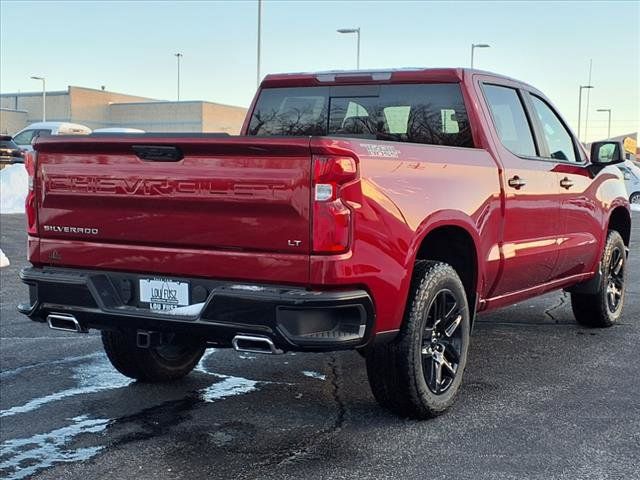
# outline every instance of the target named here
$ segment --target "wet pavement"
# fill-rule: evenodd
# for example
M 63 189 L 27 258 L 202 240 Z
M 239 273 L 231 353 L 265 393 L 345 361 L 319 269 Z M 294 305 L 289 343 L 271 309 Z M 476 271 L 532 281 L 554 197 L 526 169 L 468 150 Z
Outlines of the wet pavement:
M 1 247 L 12 264 L 0 270 L 0 478 L 74 479 L 327 478 L 567 479 L 638 478 L 640 465 L 640 215 L 636 214 L 625 315 L 618 326 L 606 330 L 590 330 L 575 325 L 564 293 L 554 293 L 480 318 L 473 333 L 469 362 L 456 404 L 446 415 L 424 422 L 400 419 L 378 407 L 368 389 L 363 359 L 354 352 L 268 356 L 241 354 L 226 350 L 209 350 L 195 371 L 181 382 L 161 385 L 139 384 L 115 372 L 104 355 L 97 333 L 82 335 L 57 332 L 27 320 L 15 311 L 16 304 L 26 298 L 27 290 L 17 279 L 17 271 L 26 264 L 22 216 L 1 215 Z

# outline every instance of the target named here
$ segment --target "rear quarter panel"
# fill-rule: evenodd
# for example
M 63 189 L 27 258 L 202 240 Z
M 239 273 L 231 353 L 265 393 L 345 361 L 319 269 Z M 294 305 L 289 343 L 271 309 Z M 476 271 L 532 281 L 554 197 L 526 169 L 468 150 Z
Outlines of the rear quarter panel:
M 355 228 L 351 251 L 343 256 L 311 256 L 311 285 L 333 285 L 356 284 L 369 289 L 374 299 L 377 315 L 376 332 L 396 330 L 401 324 L 416 255 L 424 238 L 437 227 L 447 225 L 456 225 L 466 230 L 472 236 L 478 255 L 478 290 L 482 291 L 495 280 L 499 270 L 500 258 L 498 246 L 501 224 L 501 204 L 499 170 L 490 153 L 481 149 L 459 148 L 364 140 L 347 140 L 329 139 L 336 149 L 353 150 L 360 160 L 361 197 L 348 195 L 354 215 Z

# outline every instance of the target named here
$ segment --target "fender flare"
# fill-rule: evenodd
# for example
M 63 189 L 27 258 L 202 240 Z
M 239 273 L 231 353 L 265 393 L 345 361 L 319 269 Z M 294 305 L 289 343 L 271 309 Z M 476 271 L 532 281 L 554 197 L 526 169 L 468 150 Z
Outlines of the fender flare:
M 475 310 L 480 299 L 481 290 L 481 286 L 485 276 L 485 272 L 480 253 L 480 236 L 476 226 L 471 217 L 461 211 L 455 210 L 440 210 L 430 215 L 421 222 L 416 229 L 411 243 L 407 251 L 407 255 L 405 259 L 405 264 L 409 274 L 406 281 L 407 285 L 403 285 L 403 290 L 408 292 L 408 287 L 413 273 L 413 269 L 418 253 L 423 242 L 429 234 L 439 228 L 446 227 L 456 227 L 465 231 L 470 237 L 473 243 L 476 263 L 475 268 L 476 275 L 474 288 L 476 295 L 476 305 L 470 306 Z

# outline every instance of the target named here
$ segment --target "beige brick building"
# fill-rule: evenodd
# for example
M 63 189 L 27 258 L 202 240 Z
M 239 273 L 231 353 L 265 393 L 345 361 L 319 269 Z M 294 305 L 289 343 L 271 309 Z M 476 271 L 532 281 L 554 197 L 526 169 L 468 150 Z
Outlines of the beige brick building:
M 246 113 L 245 108 L 202 101 L 159 101 L 154 99 L 74 86 L 69 86 L 66 91 L 54 91 L 46 93 L 46 120 L 71 122 L 85 125 L 92 129 L 120 127 L 141 129 L 152 132 L 226 132 L 232 134 L 238 134 Z M 42 94 L 38 92 L 0 94 L 0 133 L 13 134 L 28 125 L 42 120 Z
M 23 110 L 17 110 L 0 108 L 0 135 L 12 134 L 18 131 L 28 124 L 27 118 L 28 116 L 28 112 Z

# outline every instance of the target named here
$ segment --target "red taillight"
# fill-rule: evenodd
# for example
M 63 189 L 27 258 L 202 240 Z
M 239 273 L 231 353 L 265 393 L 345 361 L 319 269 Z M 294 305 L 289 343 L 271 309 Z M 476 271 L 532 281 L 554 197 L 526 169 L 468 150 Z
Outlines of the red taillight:
M 37 160 L 37 152 L 31 151 L 24 154 L 24 165 L 28 175 L 28 191 L 25 203 L 25 208 L 27 224 L 27 234 L 35 235 L 38 233 L 37 224 L 36 193 L 35 187 Z
M 312 228 L 314 253 L 342 253 L 348 249 L 351 232 L 351 211 L 341 197 L 341 190 L 342 186 L 358 178 L 357 161 L 351 157 L 322 155 L 313 155 L 313 162 L 313 223 Z

